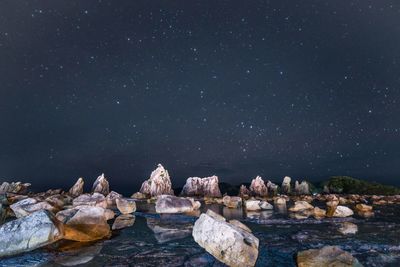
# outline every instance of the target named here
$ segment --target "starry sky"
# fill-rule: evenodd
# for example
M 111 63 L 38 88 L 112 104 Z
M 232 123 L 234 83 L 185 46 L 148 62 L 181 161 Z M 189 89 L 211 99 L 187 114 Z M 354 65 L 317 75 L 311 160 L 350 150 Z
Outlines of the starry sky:
M 69 187 L 81 175 L 89 184 L 103 171 L 109 178 L 111 189 L 133 193 L 159 162 L 168 169 L 175 187 L 182 186 L 187 177 L 217 174 L 221 181 L 232 183 L 248 182 L 257 175 L 280 182 L 286 174 L 295 179 L 323 180 L 332 175 L 348 175 L 400 186 L 400 2 L 395 0 L 332 1 L 328 0 L 228 1 L 203 0 L 199 1 L 115 1 L 5 0 L 0 2 L 0 181 L 29 181 L 37 188 Z

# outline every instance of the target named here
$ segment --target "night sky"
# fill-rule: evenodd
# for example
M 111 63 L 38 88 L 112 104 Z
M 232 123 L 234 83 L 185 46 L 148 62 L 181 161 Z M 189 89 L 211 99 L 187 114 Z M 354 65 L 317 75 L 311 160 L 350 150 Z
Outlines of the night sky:
M 168 169 L 175 187 L 182 186 L 187 177 L 218 175 L 221 181 L 232 183 L 248 182 L 257 175 L 280 182 L 286 174 L 295 179 L 323 180 L 332 175 L 346 175 L 400 185 L 400 2 L 395 0 L 361 1 L 282 0 L 272 1 L 111 1 L 3 0 L 0 6 L 0 180 L 32 182 L 34 188 L 43 189 L 71 186 L 80 175 L 90 184 L 103 171 L 108 177 L 113 190 L 132 193 L 138 190 L 141 183 L 160 162 Z

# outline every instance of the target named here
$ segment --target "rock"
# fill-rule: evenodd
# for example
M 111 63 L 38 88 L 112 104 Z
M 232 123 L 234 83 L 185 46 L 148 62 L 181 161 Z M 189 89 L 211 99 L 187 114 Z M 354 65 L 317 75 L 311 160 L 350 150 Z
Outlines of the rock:
M 7 205 L 9 204 L 8 201 L 6 194 L 0 194 L 0 205 Z
M 58 194 L 57 195 L 53 195 L 46 198 L 45 201 L 60 210 L 61 209 L 65 206 L 68 205 L 72 204 L 72 200 L 71 196 L 64 194 L 65 195 Z
M 222 195 L 219 188 L 219 182 L 218 177 L 214 175 L 214 176 L 203 178 L 195 177 L 191 177 L 187 179 L 186 183 L 183 188 L 181 194 L 183 196 L 189 196 L 194 197 L 192 196 L 209 197 L 221 197 Z
M 273 210 L 273 205 L 272 205 L 266 201 L 261 201 L 261 203 L 259 205 L 262 210 Z
M 334 215 L 334 214 L 338 205 L 339 205 L 339 200 L 332 200 L 327 202 L 326 201 L 327 211 L 326 216 L 329 217 L 335 216 Z
M 242 205 L 242 201 L 241 197 L 234 197 L 227 196 L 223 197 L 223 203 L 226 207 L 231 208 L 240 208 Z
M 123 214 L 128 214 L 132 213 L 136 211 L 136 204 L 134 200 L 133 199 L 123 198 L 117 198 L 116 200 L 116 204 L 119 211 Z
M 251 184 L 249 188 L 251 196 L 265 197 L 268 196 L 268 189 L 264 182 L 264 180 L 259 176 L 256 177 L 256 178 L 251 181 Z
M 318 207 L 315 207 L 314 210 L 314 217 L 317 219 L 321 219 L 325 217 L 326 215 L 326 210 L 322 209 Z
M 286 207 L 286 202 L 287 202 L 286 198 L 282 197 L 277 197 L 275 198 L 274 199 L 274 205 L 285 205 Z
M 312 205 L 305 201 L 296 201 L 294 206 L 290 208 L 289 207 L 289 211 L 293 212 L 297 212 L 307 210 L 312 210 L 315 208 Z
M 122 198 L 124 197 L 120 194 L 114 191 L 112 191 L 106 196 L 105 200 L 106 198 L 107 206 L 108 208 L 112 208 L 116 207 L 116 200 L 120 198 Z
M 349 222 L 343 222 L 338 230 L 338 231 L 344 235 L 352 234 L 356 234 L 358 231 L 358 226 L 356 224 Z
M 10 206 L 14 213 L 17 218 L 21 218 L 30 214 L 36 211 L 43 210 L 47 210 L 53 212 L 55 212 L 57 209 L 53 206 L 45 201 L 39 202 L 35 199 L 31 198 L 27 198 L 27 199 L 22 200 L 15 203 Z
M 361 212 L 372 212 L 373 208 L 373 207 L 368 205 L 362 204 L 357 204 L 355 207 L 356 211 Z
M 197 243 L 217 259 L 229 266 L 237 267 L 254 266 L 256 262 L 258 255 L 259 240 L 251 233 L 241 227 L 226 222 L 224 218 L 208 209 L 207 213 L 203 213 L 195 223 L 192 234 L 195 241 Z
M 144 194 L 139 192 L 135 192 L 137 193 L 132 194 L 131 198 L 136 199 L 145 199 L 148 197 Z
M 261 201 L 259 200 L 250 199 L 245 201 L 245 209 L 248 211 L 256 211 L 261 210 L 260 203 L 261 205 Z
M 135 216 L 131 214 L 122 214 L 116 218 L 112 226 L 112 230 L 116 230 L 126 228 L 134 225 L 135 221 Z
M 241 185 L 240 187 L 239 194 L 240 197 L 245 198 L 249 197 L 250 193 L 250 192 L 245 185 Z
M 200 207 L 200 202 L 192 200 L 193 199 L 177 197 L 169 195 L 162 195 L 160 196 L 159 196 L 156 202 L 155 208 L 157 213 L 181 213 L 192 212 Z
M 79 178 L 74 185 L 70 188 L 69 193 L 73 198 L 77 197 L 82 194 L 83 194 L 84 185 L 84 181 L 83 178 Z
M 297 255 L 297 263 L 298 267 L 325 267 L 336 266 L 347 267 L 345 266 L 352 267 L 360 267 L 362 266 L 357 259 L 353 257 L 350 253 L 346 252 L 335 246 L 326 246 L 320 249 L 311 249 L 299 252 Z
M 109 189 L 109 183 L 103 173 L 96 179 L 93 185 L 92 190 L 93 193 L 99 193 L 105 196 L 107 196 L 108 195 L 110 190 Z
M 353 215 L 354 213 L 350 208 L 343 206 L 338 205 L 333 215 L 333 217 L 348 217 Z
M 302 181 L 299 185 L 299 183 L 297 180 L 295 183 L 295 193 L 299 195 L 306 195 L 310 194 L 309 185 L 306 181 Z
M 149 179 L 143 182 L 142 187 L 141 185 L 140 193 L 141 193 L 147 196 L 152 197 L 161 195 L 165 194 L 166 195 L 174 195 L 174 193 L 172 189 L 172 184 L 167 170 L 160 164 L 158 164 L 158 167 L 151 174 Z
M 0 186 L 0 194 L 10 193 L 17 194 L 25 194 L 29 186 L 31 186 L 31 184 L 30 183 L 26 183 L 16 182 L 17 183 L 12 182 L 11 184 L 7 182 L 3 182 Z
M 102 239 L 109 236 L 111 233 L 109 225 L 107 224 L 107 220 L 113 219 L 115 215 L 113 211 L 99 207 L 91 206 L 79 206 L 74 208 L 61 211 L 56 214 L 57 219 L 64 223 L 65 233 L 64 239 L 76 241 L 85 242 L 97 240 Z
M 42 247 L 57 241 L 63 237 L 64 230 L 62 224 L 48 211 L 44 210 L 40 210 L 22 218 L 11 221 L 0 226 L 0 257 L 9 256 L 33 250 L 37 248 Z
M 276 194 L 277 196 L 278 190 L 278 185 L 275 184 L 270 181 L 267 181 L 267 184 L 268 192 L 272 194 L 271 195 L 275 196 Z
M 7 212 L 1 203 L 0 204 L 0 225 L 2 225 L 5 220 L 7 216 Z
M 285 194 L 290 194 L 291 192 L 291 178 L 287 176 L 285 176 L 282 183 L 282 193 Z
M 81 205 L 88 206 L 92 206 L 101 207 L 105 209 L 109 206 L 108 205 L 107 201 L 103 195 L 99 193 L 93 193 L 92 195 L 88 194 L 83 194 L 73 200 L 73 206 L 83 206 Z
M 250 228 L 249 229 L 246 225 L 235 219 L 231 219 L 233 220 L 229 220 L 229 223 L 246 231 L 250 233 L 252 232 Z

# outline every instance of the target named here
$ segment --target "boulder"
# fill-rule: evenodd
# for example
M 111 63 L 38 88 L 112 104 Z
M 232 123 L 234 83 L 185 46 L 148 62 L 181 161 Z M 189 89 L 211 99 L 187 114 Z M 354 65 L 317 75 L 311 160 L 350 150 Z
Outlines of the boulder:
M 271 195 L 275 196 L 276 194 L 277 196 L 278 190 L 278 185 L 275 184 L 270 181 L 267 181 L 267 184 L 268 192 L 272 194 Z
M 241 197 L 237 197 L 233 196 L 234 197 L 228 196 L 224 196 L 223 198 L 223 202 L 224 206 L 225 206 L 229 208 L 240 208 L 242 205 L 242 199 Z
M 358 232 L 358 226 L 356 224 L 349 222 L 343 222 L 338 229 L 338 231 L 344 235 L 355 234 Z
M 6 256 L 10 256 L 29 251 L 48 245 L 62 238 L 63 238 L 64 230 L 63 226 L 48 210 L 40 210 L 29 215 L 6 223 L 0 226 L 0 258 Z
M 339 200 L 337 199 L 336 199 L 326 202 L 327 210 L 326 216 L 329 217 L 335 216 L 334 215 L 334 214 L 338 205 L 339 205 Z
M 26 198 L 11 205 L 10 207 L 13 211 L 15 215 L 17 218 L 21 218 L 30 214 L 36 211 L 43 210 L 47 210 L 53 212 L 57 211 L 57 208 L 56 208 L 47 202 L 45 201 L 38 202 L 36 199 L 32 198 Z
M 64 206 L 72 204 L 72 197 L 66 194 L 55 194 L 57 195 L 53 195 L 46 198 L 45 201 L 47 202 L 58 209 L 62 209 Z
M 183 213 L 192 212 L 197 209 L 200 208 L 200 202 L 194 200 L 189 198 L 185 198 L 177 197 L 169 195 L 162 195 L 157 198 L 157 199 L 155 207 L 157 213 Z
M 309 185 L 306 181 L 302 181 L 300 184 L 297 180 L 295 183 L 295 189 L 294 189 L 296 194 L 301 195 L 306 195 L 310 194 Z
M 73 198 L 77 197 L 82 194 L 83 194 L 84 185 L 84 181 L 83 178 L 79 178 L 74 185 L 70 188 L 69 193 Z
M 108 205 L 107 201 L 103 195 L 99 193 L 93 193 L 92 195 L 88 194 L 83 194 L 73 200 L 73 206 L 83 206 L 81 205 L 88 206 L 94 206 L 101 207 L 105 209 L 109 206 Z
M 205 197 L 221 197 L 222 195 L 219 188 L 219 182 L 218 177 L 214 175 L 214 176 L 203 178 L 195 177 L 191 177 L 187 179 L 186 183 L 183 188 L 181 194 L 183 196 L 188 196 L 192 197 L 196 196 Z
M 125 198 L 117 198 L 116 200 L 116 204 L 118 209 L 121 213 L 122 214 L 130 214 L 136 211 L 136 203 L 133 199 Z
M 241 185 L 240 188 L 239 192 L 239 196 L 243 198 L 248 198 L 250 194 L 250 192 L 246 186 L 245 185 Z
M 325 217 L 326 215 L 326 210 L 322 209 L 318 207 L 315 207 L 314 210 L 314 214 L 313 214 L 316 219 L 321 219 Z
M 333 215 L 333 217 L 348 217 L 353 215 L 354 213 L 351 209 L 345 206 L 342 206 L 338 205 Z
M 285 176 L 282 183 L 282 193 L 285 194 L 290 194 L 291 192 L 291 178 L 287 176 Z
M 273 209 L 273 205 L 272 205 L 266 201 L 261 201 L 261 203 L 259 205 L 262 210 L 271 210 Z
M 194 225 L 192 234 L 195 241 L 215 258 L 229 266 L 237 267 L 254 266 L 257 260 L 258 254 L 259 241 L 248 229 L 244 230 L 243 227 L 239 227 L 236 223 L 232 224 L 227 222 L 223 217 L 209 210 L 208 209 L 207 213 L 203 213 L 195 223 Z
M 372 212 L 373 208 L 373 207 L 368 205 L 362 204 L 357 204 L 355 207 L 356 211 L 359 212 Z
M 287 201 L 285 197 L 275 197 L 274 200 L 274 205 L 279 205 L 284 206 L 282 205 L 286 206 L 286 203 Z
M 106 196 L 105 200 L 106 199 L 107 204 L 108 208 L 114 208 L 116 205 L 116 201 L 118 198 L 122 198 L 124 197 L 120 194 L 114 191 L 112 191 Z
M 289 207 L 289 211 L 293 212 L 297 212 L 307 210 L 312 210 L 315 208 L 312 205 L 305 201 L 296 201 L 294 206 L 290 208 Z
M 3 182 L 0 186 L 0 194 L 10 193 L 17 194 L 25 194 L 29 186 L 32 184 L 28 183 L 14 182 L 10 183 L 6 182 Z
M 135 216 L 131 214 L 122 214 L 116 218 L 112 226 L 112 230 L 117 230 L 133 226 L 135 222 Z
M 251 196 L 265 197 L 268 196 L 268 189 L 264 182 L 264 180 L 259 176 L 256 177 L 256 178 L 252 180 L 249 188 Z
M 350 267 L 360 267 L 362 266 L 357 259 L 353 257 L 350 253 L 346 252 L 335 246 L 326 246 L 320 249 L 311 249 L 299 252 L 297 255 L 297 263 L 298 267 L 329 267 L 333 266 Z
M 147 196 L 152 197 L 161 195 L 165 194 L 166 195 L 174 195 L 174 193 L 172 189 L 172 184 L 167 170 L 160 164 L 158 164 L 158 167 L 151 174 L 149 179 L 143 182 L 142 187 L 141 185 L 140 193 L 141 193 Z
M 103 173 L 96 179 L 93 185 L 92 190 L 93 193 L 99 193 L 105 196 L 107 196 L 109 193 L 110 192 L 109 187 L 109 183 L 105 176 L 104 177 L 104 173 Z
M 135 192 L 137 193 L 132 194 L 131 198 L 136 199 L 146 199 L 147 197 L 146 195 L 140 192 Z
M 99 207 L 91 206 L 79 206 L 74 208 L 61 211 L 56 214 L 57 219 L 64 223 L 65 233 L 64 239 L 76 241 L 85 242 L 97 240 L 107 237 L 111 234 L 110 228 L 107 222 L 107 220 L 113 219 L 115 215 L 113 211 Z
M 256 211 L 261 210 L 260 203 L 261 205 L 261 201 L 260 200 L 250 199 L 245 201 L 245 209 L 248 211 Z

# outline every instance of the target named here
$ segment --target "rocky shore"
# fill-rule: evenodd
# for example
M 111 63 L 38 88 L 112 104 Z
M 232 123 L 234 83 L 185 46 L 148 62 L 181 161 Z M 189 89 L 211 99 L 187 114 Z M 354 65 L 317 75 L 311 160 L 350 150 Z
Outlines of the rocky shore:
M 244 212 L 249 219 L 276 212 L 288 214 L 290 218 L 303 222 L 331 220 L 337 218 L 360 218 L 365 220 L 375 217 L 375 208 L 384 205 L 400 205 L 400 195 L 338 194 L 341 189 L 337 179 L 334 185 L 328 183 L 320 193 L 311 193 L 312 185 L 305 181 L 293 181 L 289 176 L 284 177 L 280 186 L 257 175 L 251 182 L 249 186 L 241 185 L 237 195 L 223 195 L 220 189 L 218 176 L 188 178 L 181 192 L 174 192 L 171 179 L 167 170 L 160 163 L 148 179 L 144 181 L 139 192 L 134 193 L 131 197 L 126 197 L 110 189 L 110 181 L 103 173 L 94 181 L 91 192 L 84 193 L 85 180 L 81 177 L 67 192 L 60 189 L 51 189 L 45 192 L 35 193 L 29 191 L 30 184 L 17 182 L 0 184 L 0 241 L 0 258 L 9 257 L 67 240 L 75 242 L 93 242 L 105 239 L 110 239 L 122 229 L 134 225 L 136 212 L 158 214 L 163 217 L 178 214 L 183 214 L 193 217 L 194 223 L 186 223 L 183 228 L 177 229 L 174 223 L 161 224 L 151 218 L 147 218 L 147 225 L 154 233 L 160 243 L 167 242 L 181 236 L 186 237 L 192 235 L 195 242 L 217 260 L 229 266 L 256 266 L 258 257 L 260 242 L 255 233 L 244 223 L 235 219 L 228 219 L 210 209 L 204 209 L 215 204 L 223 207 L 226 213 Z M 361 266 L 358 260 L 342 248 L 327 246 L 310 250 L 298 251 L 296 259 L 298 266 Z M 357 224 L 345 220 L 338 229 L 338 234 L 351 235 L 358 232 Z

